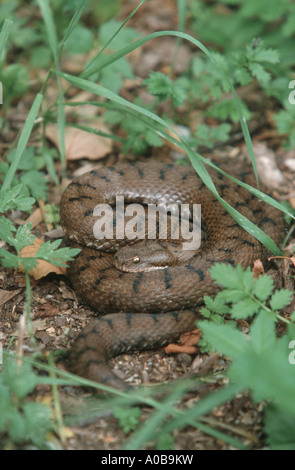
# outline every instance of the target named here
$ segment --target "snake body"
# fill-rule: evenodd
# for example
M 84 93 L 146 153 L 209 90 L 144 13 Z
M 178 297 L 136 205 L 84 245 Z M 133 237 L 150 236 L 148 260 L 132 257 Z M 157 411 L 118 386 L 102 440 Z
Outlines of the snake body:
M 260 242 L 239 226 L 199 178 L 193 168 L 149 161 L 134 164 L 126 163 L 89 172 L 72 181 L 64 193 L 61 202 L 61 223 L 65 232 L 82 251 L 70 266 L 69 275 L 75 291 L 101 315 L 88 324 L 74 343 L 70 352 L 70 369 L 76 374 L 121 389 L 125 387 L 124 383 L 110 371 L 107 361 L 112 357 L 127 351 L 157 348 L 175 340 L 184 332 L 194 329 L 198 307 L 204 295 L 213 295 L 219 289 L 209 274 L 209 269 L 215 262 L 223 262 L 235 266 L 240 263 L 243 267 L 251 266 L 256 259 L 264 259 L 266 252 Z M 202 225 L 205 235 L 201 248 L 189 259 L 155 269 L 130 272 L 118 269 L 114 264 L 114 254 L 120 250 L 120 242 L 115 242 L 113 246 L 110 241 L 98 242 L 93 234 L 93 227 L 97 219 L 92 212 L 97 204 L 115 205 L 116 196 L 124 196 L 125 203 L 156 204 L 201 204 L 202 216 Z M 221 197 L 254 223 L 278 243 L 282 236 L 283 224 L 280 212 L 260 201 L 250 193 L 219 173 L 210 171 L 213 182 Z M 256 184 L 250 169 L 239 174 L 240 179 L 249 184 Z

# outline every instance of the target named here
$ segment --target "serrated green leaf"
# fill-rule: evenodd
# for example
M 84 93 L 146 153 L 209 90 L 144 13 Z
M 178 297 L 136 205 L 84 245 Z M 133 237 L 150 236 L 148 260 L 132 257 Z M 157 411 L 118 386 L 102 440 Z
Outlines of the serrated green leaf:
M 35 201 L 35 199 L 31 197 L 27 197 L 27 195 L 22 195 L 19 193 L 24 193 L 22 184 L 18 184 L 7 190 L 2 192 L 1 196 L 0 207 L 0 212 L 4 212 L 8 210 L 12 210 L 16 209 L 25 211 L 30 209 Z
M 204 296 L 203 300 L 204 300 L 207 307 L 212 311 L 220 314 L 224 314 L 228 313 L 229 309 L 230 308 L 226 305 L 223 297 L 217 294 L 214 299 L 208 296 Z
M 249 285 L 249 290 L 252 286 L 253 282 L 253 277 L 250 268 L 248 268 L 245 270 L 242 269 L 241 265 L 239 265 L 235 268 L 227 264 L 223 263 L 217 263 L 210 268 L 210 273 L 213 279 L 219 284 L 224 287 L 232 289 L 243 289 L 245 285 Z
M 200 310 L 201 315 L 206 318 L 210 318 L 212 313 L 208 308 L 204 307 L 203 306 Z
M 80 249 L 72 248 L 67 247 L 58 249 L 58 247 L 62 240 L 59 239 L 52 242 L 49 241 L 41 245 L 36 253 L 35 258 L 44 260 L 56 266 L 64 267 L 66 261 L 70 261 L 74 259 L 74 258 L 80 251 Z
M 13 246 L 14 246 L 15 240 L 13 234 L 16 230 L 12 222 L 4 216 L 0 216 L 0 239 L 4 241 Z
M 172 88 L 171 94 L 172 102 L 175 107 L 181 107 L 183 104 L 186 98 L 186 94 L 185 90 L 175 84 L 174 84 Z
M 37 259 L 34 257 L 18 257 L 18 260 L 19 262 L 22 266 L 25 271 L 29 272 L 37 266 Z
M 274 288 L 274 284 L 272 279 L 269 275 L 264 275 L 255 280 L 254 286 L 253 293 L 258 299 L 262 301 L 266 301 L 271 294 Z
M 118 419 L 120 427 L 123 429 L 124 433 L 128 434 L 131 431 L 135 429 L 138 424 L 141 413 L 142 413 L 140 408 L 138 407 L 133 407 L 131 410 L 130 408 L 126 409 L 121 407 L 115 407 L 113 411 L 114 416 Z
M 3 266 L 9 268 L 13 268 L 17 269 L 19 266 L 19 259 L 16 254 L 11 253 L 4 249 L 0 248 L 0 258 L 2 258 L 1 261 Z
M 250 345 L 247 337 L 243 333 L 229 325 L 219 325 L 215 324 L 205 321 L 200 321 L 197 326 L 201 328 L 203 337 L 217 350 L 223 354 L 227 355 L 236 360 L 241 354 L 247 353 L 250 349 Z
M 9 427 L 8 429 L 9 435 L 13 441 L 18 442 L 25 439 L 26 434 L 27 436 L 26 429 L 26 425 L 24 416 L 21 414 L 17 408 L 14 408 L 9 418 Z
M 243 290 L 239 289 L 234 289 L 226 288 L 218 293 L 219 296 L 224 299 L 225 302 L 230 303 L 235 303 L 242 300 L 246 299 L 249 297 L 247 293 Z
M 161 137 L 155 132 L 151 130 L 147 130 L 145 134 L 145 138 L 147 143 L 152 146 L 156 147 L 160 147 L 164 145 L 164 143 Z
M 159 97 L 160 101 L 164 100 L 171 96 L 172 90 L 172 80 L 166 75 L 159 71 L 151 72 L 148 79 L 146 79 L 144 83 L 146 84 L 148 92 L 151 94 Z
M 265 431 L 267 435 L 267 440 L 272 450 L 295 450 L 294 418 L 294 415 L 284 412 L 279 408 L 275 406 L 267 406 L 264 415 Z
M 257 78 L 257 80 L 263 84 L 264 85 L 268 84 L 271 78 L 271 75 L 263 68 L 261 64 L 254 62 L 249 64 L 249 68 L 253 76 Z
M 24 173 L 21 178 L 22 183 L 29 189 L 31 195 L 36 199 L 46 200 L 47 184 L 47 182 L 45 176 L 42 172 L 35 170 L 31 170 Z
M 275 350 L 276 345 L 275 326 L 275 320 L 273 316 L 269 313 L 262 310 L 258 315 L 254 321 L 250 329 L 251 345 L 252 348 L 255 353 L 260 356 L 266 354 L 271 355 L 272 351 Z
M 245 319 L 253 315 L 259 311 L 260 307 L 255 301 L 249 298 L 240 301 L 233 304 L 231 311 L 231 314 L 234 318 L 239 319 Z
M 26 427 L 26 439 L 31 439 L 36 445 L 41 446 L 44 442 L 45 434 L 48 430 L 52 429 L 51 416 L 51 409 L 46 405 L 41 403 L 37 403 L 27 402 L 22 406 L 22 410 L 24 414 L 25 423 Z
M 256 49 L 254 57 L 255 60 L 259 62 L 266 62 L 274 64 L 279 63 L 280 59 L 278 50 L 271 48 L 266 49 L 262 48 L 260 50 Z
M 283 308 L 289 304 L 292 299 L 293 295 L 291 291 L 287 289 L 283 289 L 275 291 L 270 300 L 270 305 L 273 311 L 274 310 L 278 310 Z
M 28 363 L 24 363 L 20 366 L 14 357 L 9 357 L 4 361 L 3 368 L 3 378 L 10 388 L 16 395 L 19 399 L 23 398 L 27 395 L 33 390 L 37 383 L 37 376 L 32 370 Z
M 35 236 L 31 232 L 32 225 L 33 224 L 29 223 L 19 227 L 16 233 L 15 240 L 15 247 L 18 252 L 19 253 L 25 246 L 32 245 L 34 244 Z

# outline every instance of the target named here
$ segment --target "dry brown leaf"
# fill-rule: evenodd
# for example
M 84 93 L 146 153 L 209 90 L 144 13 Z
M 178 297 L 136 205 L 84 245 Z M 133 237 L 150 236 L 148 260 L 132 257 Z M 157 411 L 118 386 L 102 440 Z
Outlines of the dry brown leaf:
M 258 259 L 254 261 L 253 270 L 252 268 L 253 275 L 255 279 L 259 278 L 260 276 L 265 274 L 264 268 L 262 263 L 261 260 Z
M 32 213 L 26 221 L 25 223 L 32 223 L 32 228 L 36 227 L 36 226 L 44 220 L 44 216 L 42 211 L 40 207 L 39 207 Z
M 66 268 L 64 267 L 55 266 L 47 262 L 48 261 L 38 260 L 36 268 L 35 268 L 30 271 L 30 275 L 32 275 L 34 279 L 38 280 L 39 279 L 46 276 L 48 274 L 53 272 L 62 275 L 66 274 Z M 44 242 L 40 238 L 36 237 L 33 245 L 27 246 L 21 250 L 21 255 L 24 257 L 34 257 L 39 248 Z M 22 267 L 20 265 L 20 271 L 24 271 Z
M 112 151 L 112 144 L 110 139 L 75 128 L 67 127 L 65 134 L 66 149 L 65 150 L 67 160 L 76 160 L 82 158 L 94 159 L 99 159 L 104 157 Z M 58 126 L 54 124 L 46 127 L 46 136 L 59 148 L 59 139 Z M 102 132 L 108 133 L 109 131 L 104 124 L 97 123 L 91 123 L 91 127 Z
M 6 303 L 9 300 L 19 293 L 22 289 L 23 288 L 20 288 L 12 291 L 0 289 L 0 305 L 2 305 Z
M 181 353 L 192 354 L 196 353 L 196 345 L 197 345 L 200 338 L 201 338 L 201 334 L 200 329 L 195 329 L 195 330 L 185 333 L 180 337 L 180 344 L 170 344 L 163 349 L 165 350 L 166 354 L 177 353 Z

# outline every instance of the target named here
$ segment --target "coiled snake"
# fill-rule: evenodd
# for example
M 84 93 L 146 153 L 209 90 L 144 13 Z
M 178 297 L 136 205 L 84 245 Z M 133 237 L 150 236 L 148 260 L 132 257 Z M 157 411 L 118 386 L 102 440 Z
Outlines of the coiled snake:
M 175 340 L 184 332 L 193 329 L 197 315 L 197 307 L 202 301 L 203 295 L 212 295 L 219 290 L 207 271 L 215 262 L 224 262 L 236 266 L 239 262 L 244 267 L 253 265 L 254 260 L 264 258 L 265 250 L 259 242 L 237 224 L 204 184 L 192 168 L 149 161 L 135 164 L 126 163 L 89 172 L 72 181 L 63 195 L 60 209 L 62 227 L 67 234 L 82 250 L 74 262 L 70 263 L 69 276 L 76 292 L 102 316 L 90 322 L 74 343 L 70 352 L 71 371 L 87 378 L 121 389 L 125 387 L 124 383 L 112 373 L 107 363 L 109 358 L 128 351 L 157 348 Z M 164 261 L 160 269 L 138 269 L 134 272 L 118 269 L 114 264 L 114 253 L 104 252 L 103 249 L 112 250 L 107 242 L 103 248 L 93 246 L 98 243 L 93 234 L 93 226 L 98 217 L 93 216 L 93 208 L 98 204 L 114 205 L 117 196 L 124 196 L 124 203 L 156 204 L 163 203 L 201 204 L 204 241 L 200 249 L 189 259 L 181 260 L 175 264 Z M 221 175 L 210 171 L 214 183 L 221 197 L 257 225 L 277 243 L 281 240 L 283 225 L 281 213 L 265 203 L 261 202 L 247 191 Z M 245 182 L 256 185 L 250 169 L 238 176 Z M 135 244 L 132 258 L 137 264 L 140 258 Z M 118 250 L 117 244 L 113 252 Z

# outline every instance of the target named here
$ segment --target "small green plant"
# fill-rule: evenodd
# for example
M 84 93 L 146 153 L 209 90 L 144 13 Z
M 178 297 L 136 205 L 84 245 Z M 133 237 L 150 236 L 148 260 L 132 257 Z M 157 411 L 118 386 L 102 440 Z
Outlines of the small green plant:
M 160 72 L 151 72 L 148 79 L 144 83 L 146 84 L 148 92 L 153 95 L 158 97 L 159 102 L 164 101 L 170 98 L 172 101 L 173 106 L 178 107 L 182 106 L 186 98 L 186 92 L 182 86 L 177 81 L 173 81 L 169 76 L 164 74 Z
M 3 248 L 0 249 L 0 257 L 4 267 L 15 268 L 19 268 L 19 263 L 21 263 L 27 273 L 28 272 L 36 267 L 38 258 L 57 266 L 65 266 L 67 261 L 72 260 L 80 250 L 76 249 L 72 249 L 67 247 L 63 248 L 58 248 L 62 240 L 57 240 L 53 242 L 49 241 L 41 245 L 36 253 L 33 257 L 23 257 L 21 254 L 21 250 L 26 246 L 35 244 L 34 243 L 35 236 L 31 233 L 31 223 L 19 227 L 17 231 L 12 222 L 3 216 L 0 216 L 0 238 L 11 246 L 16 250 L 16 254 L 12 253 L 8 250 Z
M 242 270 L 241 266 L 234 268 L 225 264 L 216 264 L 211 269 L 212 278 L 223 288 L 211 303 L 207 302 L 205 313 L 211 310 L 219 314 L 226 311 L 236 320 L 250 318 L 256 315 L 247 336 L 229 323 L 221 324 L 205 321 L 198 322 L 205 339 L 214 348 L 232 359 L 228 373 L 229 379 L 243 390 L 250 390 L 255 401 L 260 402 L 264 400 L 270 404 L 270 410 L 266 416 L 266 430 L 269 435 L 269 442 L 276 446 L 277 436 L 271 435 L 276 431 L 275 422 L 282 422 L 289 416 L 295 417 L 295 402 L 289 398 L 293 395 L 295 384 L 295 372 L 294 365 L 290 359 L 290 341 L 295 339 L 295 311 L 291 316 L 291 321 L 287 320 L 278 312 L 290 303 L 293 293 L 287 289 L 275 290 L 272 278 L 267 275 L 255 279 L 250 269 Z M 276 337 L 276 324 L 279 320 L 286 323 L 286 333 L 279 338 Z M 287 445 L 290 441 L 290 425 L 280 440 L 280 446 Z M 293 439 L 293 448 L 295 444 Z
M 40 383 L 40 378 L 33 371 L 29 365 L 25 363 L 18 364 L 17 358 L 5 356 L 3 362 L 3 369 L 0 375 L 0 401 L 1 405 L 0 420 L 0 432 L 9 437 L 14 443 L 21 444 L 34 444 L 37 448 L 42 449 L 46 448 L 46 434 L 53 429 L 51 410 L 47 405 L 35 402 L 30 399 L 30 395 L 38 383 Z
M 134 430 L 138 425 L 140 417 L 142 414 L 141 409 L 138 407 L 128 408 L 118 407 L 118 406 L 114 408 L 113 412 L 114 416 L 118 419 L 119 425 L 121 427 L 125 434 L 128 434 L 129 432 Z
M 120 125 L 122 129 L 126 134 L 126 136 L 122 144 L 122 150 L 126 155 L 131 150 L 136 154 L 142 154 L 151 146 L 156 147 L 160 147 L 164 144 L 163 140 L 156 131 L 146 126 L 148 125 L 141 119 L 135 120 L 135 116 L 124 109 L 120 109 L 113 110 L 107 110 L 105 114 L 105 119 L 107 123 L 114 125 Z M 140 106 L 142 104 L 140 99 L 135 99 L 133 104 Z M 145 109 L 155 110 L 155 106 L 145 106 Z
M 295 125 L 294 116 L 294 106 L 291 108 L 288 102 L 288 86 L 293 76 L 295 38 L 294 34 L 295 30 L 295 7 L 293 2 L 287 0 L 280 3 L 279 9 L 275 0 L 268 1 L 266 9 L 264 2 L 237 0 L 233 2 L 226 0 L 219 2 L 208 2 L 201 0 L 197 2 L 191 1 L 188 4 L 191 17 L 191 26 L 201 40 L 215 45 L 219 52 L 215 54 L 222 66 L 229 74 L 236 85 L 243 86 L 256 82 L 265 97 L 271 97 L 277 99 L 277 108 L 274 113 L 274 117 L 279 133 L 287 135 L 284 141 L 285 148 L 294 148 Z M 217 73 L 207 59 L 197 56 L 192 62 L 192 71 L 191 94 L 202 102 L 206 103 L 206 114 L 217 119 L 229 119 L 234 122 L 238 119 L 236 111 L 231 100 L 226 99 L 219 102 L 221 94 L 226 92 L 227 85 Z M 251 110 L 244 104 L 244 114 L 249 119 Z

